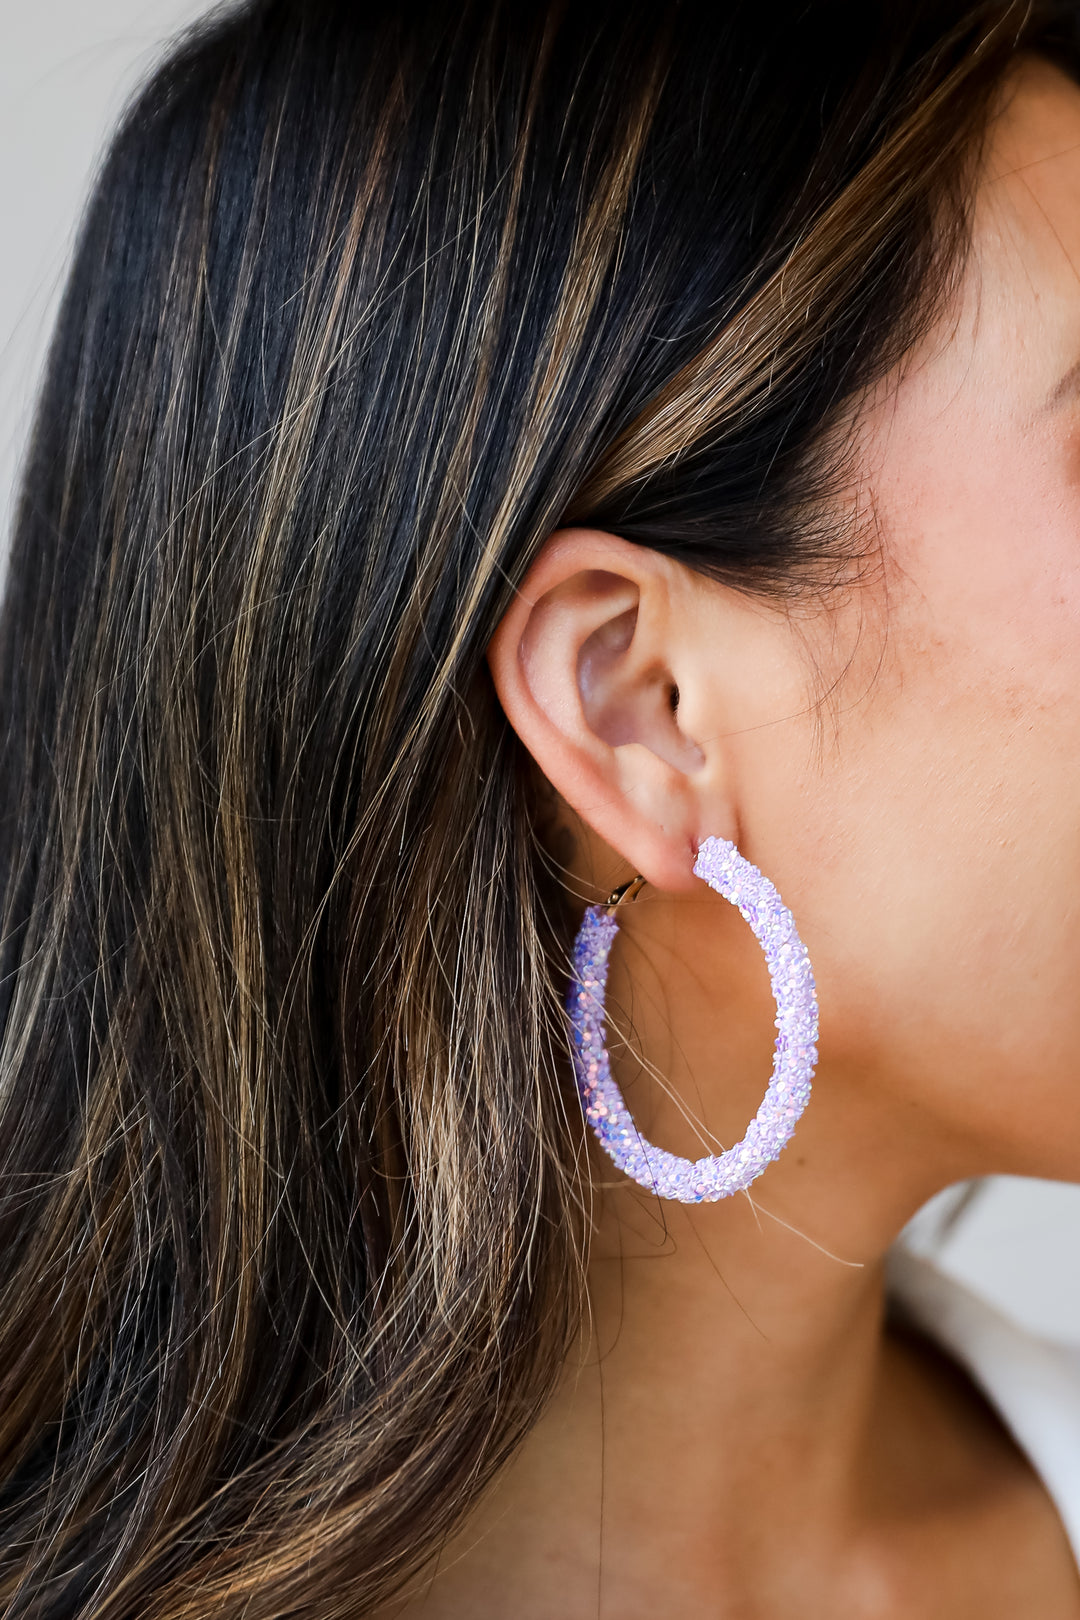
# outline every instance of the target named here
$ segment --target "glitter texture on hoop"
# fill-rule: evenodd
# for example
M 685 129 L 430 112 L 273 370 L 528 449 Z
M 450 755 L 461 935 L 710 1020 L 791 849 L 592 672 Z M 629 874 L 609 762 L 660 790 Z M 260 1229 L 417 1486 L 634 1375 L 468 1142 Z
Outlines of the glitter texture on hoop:
M 808 1100 L 817 1056 L 818 1012 L 815 985 L 807 952 L 796 930 L 793 917 L 768 879 L 727 840 L 710 837 L 701 842 L 693 872 L 739 909 L 763 948 L 777 1009 L 774 1068 L 763 1102 L 741 1141 L 718 1156 L 708 1155 L 693 1162 L 648 1143 L 637 1131 L 611 1071 L 605 1041 L 605 993 L 610 952 L 618 927 L 615 904 L 588 907 L 574 945 L 574 972 L 567 1003 L 572 1029 L 575 1073 L 585 1117 L 606 1152 L 626 1174 L 661 1197 L 687 1203 L 717 1201 L 749 1186 L 777 1156 L 787 1143 Z

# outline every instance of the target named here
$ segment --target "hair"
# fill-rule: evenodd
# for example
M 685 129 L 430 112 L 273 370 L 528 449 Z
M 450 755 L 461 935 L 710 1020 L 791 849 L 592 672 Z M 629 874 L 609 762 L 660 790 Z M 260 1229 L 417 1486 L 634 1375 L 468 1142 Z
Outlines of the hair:
M 641 0 L 258 0 L 218 13 L 176 48 L 133 103 L 103 164 L 81 233 L 24 473 L 0 632 L 0 1600 L 8 1617 L 328 1619 L 368 1612 L 426 1563 L 537 1418 L 579 1325 L 588 1230 L 584 1140 L 562 1007 L 572 912 L 538 828 L 536 781 L 495 700 L 484 649 L 539 545 L 566 520 L 604 527 L 747 591 L 814 591 L 853 561 L 851 538 L 829 513 L 841 463 L 827 448 L 861 396 L 928 327 L 962 264 L 971 167 L 995 92 L 1034 25 L 1025 5 L 947 0 L 778 6 Z

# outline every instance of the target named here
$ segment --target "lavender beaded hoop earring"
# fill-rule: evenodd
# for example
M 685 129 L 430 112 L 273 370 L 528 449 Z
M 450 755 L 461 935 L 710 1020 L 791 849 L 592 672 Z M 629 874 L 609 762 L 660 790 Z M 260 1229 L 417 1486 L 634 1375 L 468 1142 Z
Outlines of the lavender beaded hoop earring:
M 623 1172 L 661 1197 L 687 1203 L 720 1200 L 748 1187 L 784 1149 L 809 1098 L 817 1055 L 818 1007 L 810 961 L 790 913 L 772 884 L 726 840 L 710 837 L 701 842 L 693 872 L 738 908 L 763 947 L 777 1008 L 774 1068 L 764 1099 L 741 1142 L 722 1153 L 691 1161 L 657 1147 L 638 1134 L 610 1068 L 605 1041 L 605 993 L 610 951 L 618 929 L 617 906 L 634 898 L 646 881 L 639 877 L 615 892 L 605 904 L 588 908 L 575 942 L 572 979 L 567 1004 L 572 1027 L 575 1072 L 584 1114 L 604 1149 Z

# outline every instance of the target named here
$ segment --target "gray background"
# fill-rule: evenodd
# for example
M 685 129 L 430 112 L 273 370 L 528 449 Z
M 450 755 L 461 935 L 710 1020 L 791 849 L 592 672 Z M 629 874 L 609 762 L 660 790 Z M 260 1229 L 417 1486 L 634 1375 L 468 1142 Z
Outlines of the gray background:
M 199 0 L 0 0 L 0 218 L 4 223 L 0 276 L 0 533 L 7 537 L 13 481 L 25 438 L 29 409 L 77 218 L 106 136 L 130 93 L 159 53 L 163 42 L 208 10 Z M 912 1225 L 911 1242 L 936 1253 L 941 1264 L 1038 1330 L 1080 1342 L 1080 1187 L 993 1177 L 944 1241 L 940 1231 L 951 1200 L 948 1194 L 933 1202 Z

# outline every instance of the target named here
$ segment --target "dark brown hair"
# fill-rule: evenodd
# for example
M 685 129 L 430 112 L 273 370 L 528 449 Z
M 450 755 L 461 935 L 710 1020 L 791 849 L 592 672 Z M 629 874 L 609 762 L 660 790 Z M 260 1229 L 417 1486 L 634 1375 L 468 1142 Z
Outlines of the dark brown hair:
M 564 1049 L 565 902 L 537 839 L 528 775 L 489 686 L 483 649 L 539 543 L 572 515 L 753 590 L 809 589 L 834 573 L 851 542 L 823 517 L 840 472 L 835 425 L 937 309 L 962 247 L 966 164 L 1028 16 L 1021 5 L 907 0 L 897 5 L 508 0 L 257 0 L 223 12 L 177 49 L 134 103 L 105 161 L 82 232 L 26 469 L 2 622 L 0 1189 L 0 1599 L 8 1617 L 357 1617 L 429 1557 L 535 1419 L 577 1325 L 584 1254 L 582 1123 Z

